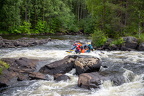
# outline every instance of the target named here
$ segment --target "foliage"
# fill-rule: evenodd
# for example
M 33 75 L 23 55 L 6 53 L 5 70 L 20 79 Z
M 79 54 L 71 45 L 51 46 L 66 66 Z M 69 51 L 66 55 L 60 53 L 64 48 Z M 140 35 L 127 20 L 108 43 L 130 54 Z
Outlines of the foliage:
M 84 30 L 84 33 L 92 34 L 94 31 L 95 23 L 95 19 L 93 18 L 90 17 L 92 16 L 89 16 L 85 18 L 80 20 L 79 25 L 80 28 Z
M 44 33 L 46 30 L 46 21 L 39 20 L 36 25 L 35 30 L 36 33 Z
M 31 34 L 30 27 L 31 29 L 31 23 L 25 21 L 24 20 L 23 25 L 19 26 L 19 28 L 14 30 L 14 32 L 24 34 Z
M 111 42 L 110 46 L 114 44 L 115 45 L 120 45 L 124 43 L 124 41 L 122 37 L 117 39 L 116 39 Z
M 84 33 L 91 34 L 95 32 L 94 29 L 101 30 L 103 34 L 111 38 L 116 38 L 128 35 L 133 35 L 137 34 L 139 39 L 142 36 L 140 36 L 144 31 L 144 0 L 132 0 L 130 1 L 126 0 L 0 0 L 0 29 L 2 34 L 7 34 L 5 33 L 12 34 L 10 33 L 31 34 L 57 33 L 60 32 L 73 32 L 84 31 Z
M 105 44 L 107 40 L 107 36 L 100 30 L 95 30 L 93 34 L 92 35 L 92 42 L 94 46 L 99 47 Z
M 78 29 L 76 25 L 75 24 L 75 17 L 73 13 L 72 12 L 72 0 L 64 0 L 66 1 L 60 0 L 16 0 L 12 1 L 10 0 L 0 1 L 1 4 L 0 11 L 2 13 L 0 16 L 0 30 L 9 31 L 7 32 L 12 33 L 29 34 L 34 33 L 38 34 L 39 33 L 55 33 L 61 31 L 61 29 L 68 31 L 68 30 L 73 31 L 77 30 Z
M 17 28 L 18 25 L 20 25 L 20 20 L 21 22 L 20 18 L 20 14 L 19 16 L 20 12 L 20 9 L 19 8 L 21 4 L 21 0 L 14 0 L 16 1 L 8 0 L 1 0 L 0 4 L 1 2 L 0 13 L 1 13 L 0 18 L 0 29 L 2 30 L 11 32 L 13 29 Z
M 0 60 L 0 75 L 4 69 L 8 69 L 9 67 L 9 65 L 3 61 Z
M 0 31 L 0 35 L 8 35 L 10 33 L 7 31 Z
M 138 37 L 139 43 L 144 42 L 144 34 L 143 32 L 140 36 L 137 34 L 135 36 L 137 39 Z
M 136 34 L 140 34 L 139 35 L 143 32 L 144 27 L 143 22 L 144 24 L 144 9 L 143 4 L 144 6 L 144 1 L 142 0 L 134 0 L 130 1 L 130 2 L 126 0 L 122 1 L 123 0 L 118 1 L 110 0 L 88 0 L 86 1 L 87 7 L 89 11 L 92 16 L 92 18 L 95 18 L 95 27 L 98 29 L 103 31 L 107 36 L 111 38 L 115 38 L 127 35 L 128 34 L 132 35 Z

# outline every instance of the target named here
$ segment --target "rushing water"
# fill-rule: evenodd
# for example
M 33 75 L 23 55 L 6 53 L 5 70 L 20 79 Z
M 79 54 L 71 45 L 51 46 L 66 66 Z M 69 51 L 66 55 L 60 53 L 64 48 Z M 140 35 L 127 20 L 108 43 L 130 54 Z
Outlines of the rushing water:
M 132 51 L 100 51 L 96 50 L 88 54 L 82 53 L 85 55 L 93 55 L 98 57 L 102 59 L 103 65 L 107 64 L 107 65 L 111 66 L 115 66 L 116 70 L 119 68 L 123 68 L 121 69 L 126 70 L 124 74 L 123 75 L 127 82 L 119 86 L 114 86 L 112 82 L 110 81 L 105 81 L 100 87 L 100 89 L 93 89 L 89 90 L 77 87 L 78 76 L 74 75 L 73 76 L 74 70 L 73 70 L 65 75 L 70 76 L 71 80 L 66 81 L 54 82 L 53 77 L 49 77 L 52 79 L 49 81 L 44 80 L 32 81 L 26 81 L 20 82 L 9 87 L 1 94 L 0 95 L 5 96 L 144 96 L 144 52 Z M 67 53 L 66 50 L 69 50 L 74 42 L 75 41 L 87 42 L 90 41 L 87 37 L 83 36 L 74 36 L 66 35 L 64 36 L 50 37 L 56 39 L 45 44 L 38 46 L 23 48 L 14 48 L 0 49 L 0 58 L 15 58 L 24 57 L 38 59 L 44 61 L 39 64 L 39 68 L 45 64 L 47 64 L 54 61 L 59 60 L 65 57 L 66 56 L 71 54 L 72 53 Z M 130 75 L 133 79 L 127 79 Z M 101 70 L 106 70 L 102 68 Z

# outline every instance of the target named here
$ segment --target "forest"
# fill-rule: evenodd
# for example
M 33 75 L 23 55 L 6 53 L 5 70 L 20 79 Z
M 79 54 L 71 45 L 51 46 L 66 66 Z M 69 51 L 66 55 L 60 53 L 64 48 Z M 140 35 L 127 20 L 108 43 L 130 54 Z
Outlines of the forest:
M 85 34 L 89 34 L 92 38 L 96 38 L 96 40 L 102 40 L 99 42 L 104 42 L 108 38 L 119 38 L 125 36 L 134 36 L 144 41 L 144 0 L 0 0 L 0 33 L 1 35 L 10 34 L 22 34 L 29 35 L 38 34 L 36 35 L 43 34 L 47 34 L 68 33 L 66 34 L 81 32 Z

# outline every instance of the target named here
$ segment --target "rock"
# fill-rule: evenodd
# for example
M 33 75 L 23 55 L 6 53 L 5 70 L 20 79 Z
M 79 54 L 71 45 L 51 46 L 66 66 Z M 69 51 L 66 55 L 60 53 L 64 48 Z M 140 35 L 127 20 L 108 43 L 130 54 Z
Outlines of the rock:
M 0 47 L 3 47 L 5 43 L 4 43 L 2 39 L 0 37 Z
M 94 72 L 99 70 L 101 65 L 101 60 L 99 58 L 88 55 L 69 55 L 65 57 L 62 60 L 56 61 L 46 65 L 40 69 L 40 71 L 41 73 L 53 75 L 58 74 L 64 74 L 69 72 L 73 69 L 71 68 L 76 68 L 76 74 L 78 75 L 82 73 L 89 72 Z
M 0 35 L 0 40 L 2 40 L 3 39 Z
M 40 80 L 38 79 L 43 80 L 47 80 L 46 74 L 45 76 L 44 74 L 37 72 L 33 72 L 29 73 L 29 76 L 30 80 Z
M 125 47 L 133 49 L 136 49 L 138 45 L 138 41 L 137 38 L 130 36 L 126 37 L 123 37 L 124 41 L 125 41 L 124 46 L 125 44 Z
M 21 58 L 17 59 L 19 60 L 15 60 L 15 61 L 19 66 L 24 67 L 35 70 L 36 68 L 36 66 L 39 60 L 33 59 L 28 59 L 24 57 Z
M 46 39 L 42 39 L 32 38 L 28 38 L 24 37 L 16 40 L 11 40 L 3 39 L 1 36 L 0 38 L 0 48 L 8 48 L 21 47 L 27 47 L 37 45 L 44 44 L 51 40 L 50 38 Z
M 57 81 L 66 81 L 70 79 L 70 77 L 66 75 L 62 74 L 57 74 L 55 75 L 54 76 L 54 80 Z
M 83 73 L 79 75 L 78 82 L 78 86 L 84 88 L 88 89 L 93 88 L 99 88 L 101 84 L 105 83 L 106 81 L 110 81 L 113 87 L 114 86 L 118 86 L 126 82 L 130 82 L 133 81 L 136 75 L 135 73 L 138 72 L 138 73 L 141 74 L 144 72 L 139 72 L 138 71 L 140 67 L 141 68 L 144 68 L 143 66 L 139 66 L 139 63 L 136 67 L 136 64 L 117 64 L 112 62 L 108 62 L 106 63 L 102 63 L 102 67 L 101 67 L 99 72 Z M 127 70 L 132 70 L 130 71 Z M 126 68 L 128 69 L 125 69 Z
M 101 64 L 101 60 L 99 58 L 93 57 L 80 57 L 82 58 L 77 58 L 75 61 L 76 74 L 79 75 L 82 73 L 86 73 L 99 71 Z
M 122 45 L 120 49 L 122 51 L 133 51 L 135 49 L 127 48 L 126 46 Z
M 99 88 L 99 85 L 101 85 L 101 80 L 104 78 L 98 74 L 100 73 L 95 72 L 93 73 L 84 73 L 79 75 L 78 81 L 78 85 L 79 87 L 88 89 L 93 88 Z
M 111 50 L 109 51 L 114 50 L 130 51 L 137 50 L 138 46 L 139 46 L 138 41 L 138 39 L 134 37 L 130 36 L 126 36 L 128 37 L 122 37 L 124 41 L 124 43 L 119 45 L 111 44 L 113 40 L 114 39 L 109 38 L 106 43 L 102 46 L 101 46 L 98 48 L 96 49 L 105 50 Z
M 9 64 L 11 66 L 7 69 L 3 70 L 1 75 L 0 76 L 0 86 L 8 86 L 18 82 L 19 81 L 27 80 L 40 79 L 45 80 L 47 79 L 45 75 L 41 73 L 37 72 L 35 72 L 37 64 L 38 64 L 39 60 L 35 59 L 28 59 L 23 57 L 18 59 L 10 58 L 6 58 L 0 59 L 3 61 Z
M 79 75 L 78 82 L 78 86 L 84 88 L 88 89 L 93 88 L 99 88 L 102 83 L 103 85 L 103 82 L 108 81 L 108 80 L 112 82 L 113 82 L 114 85 L 118 85 L 117 86 L 122 84 L 125 83 L 125 79 L 123 75 L 121 74 L 122 75 L 118 74 L 120 75 L 112 73 L 111 75 L 111 73 L 99 72 L 94 72 L 90 73 L 84 73 Z
M 17 82 L 17 78 L 19 74 L 19 73 L 9 70 L 3 70 L 2 74 L 0 76 L 0 86 L 3 86 L 3 85 L 7 86 L 11 85 Z M 1 85 L 1 84 L 2 84 L 2 85 Z
M 110 50 L 119 50 L 119 46 L 113 44 L 107 48 Z
M 39 72 L 46 74 L 54 75 L 57 74 L 64 74 L 70 71 L 71 71 L 74 66 L 74 59 L 70 58 L 64 58 L 64 59 L 56 61 L 46 65 L 39 70 Z
M 140 43 L 138 49 L 140 51 L 144 51 L 144 42 L 142 43 Z
M 37 65 L 39 61 L 40 60 L 34 59 L 28 59 L 24 57 L 22 57 L 18 59 L 8 58 L 4 58 L 1 60 L 9 64 L 10 66 L 9 70 L 10 69 L 15 70 L 26 70 L 24 71 L 29 70 L 31 72 L 35 70 Z

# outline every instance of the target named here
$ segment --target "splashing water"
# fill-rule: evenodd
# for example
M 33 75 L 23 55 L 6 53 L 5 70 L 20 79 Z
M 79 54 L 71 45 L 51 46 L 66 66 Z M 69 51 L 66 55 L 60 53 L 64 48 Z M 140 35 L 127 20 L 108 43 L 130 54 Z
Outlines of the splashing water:
M 5 96 L 144 96 L 144 70 L 143 72 L 144 66 L 144 52 L 132 51 L 101 51 L 97 50 L 90 53 L 83 53 L 83 55 L 92 55 L 101 58 L 103 63 L 107 63 L 112 66 L 118 63 L 119 64 L 127 64 L 127 66 L 123 67 L 126 70 L 123 75 L 125 78 L 126 83 L 123 84 L 119 86 L 114 86 L 112 81 L 104 81 L 102 85 L 101 84 L 100 89 L 93 89 L 89 90 L 77 87 L 78 76 L 72 74 L 74 73 L 72 72 L 65 74 L 68 75 L 71 79 L 67 81 L 63 81 L 57 82 L 54 81 L 52 77 L 50 81 L 41 80 L 37 81 L 24 81 L 14 85 L 10 87 L 0 95 Z M 72 40 L 73 38 L 77 39 L 74 37 L 70 37 L 65 40 L 60 40 L 56 39 L 51 41 L 46 44 L 40 46 L 36 46 L 27 48 L 19 48 L 15 49 L 13 48 L 1 49 L 0 52 L 0 58 L 16 58 L 25 57 L 29 58 L 42 60 L 46 60 L 47 61 L 43 63 L 49 64 L 48 63 L 58 60 L 62 59 L 66 56 L 74 53 L 67 53 L 66 51 L 70 49 L 72 46 Z M 140 68 L 137 66 L 141 66 L 142 69 L 136 70 L 136 72 L 133 71 L 135 67 L 136 67 Z M 83 39 L 79 39 L 83 42 L 89 41 L 91 40 Z M 140 71 L 141 74 L 136 74 L 137 71 Z M 132 65 L 133 63 L 133 67 L 129 67 L 129 65 Z M 130 76 L 131 80 L 127 78 L 129 78 Z

